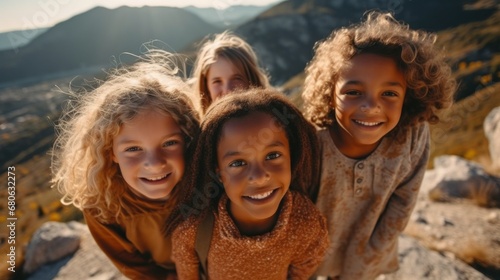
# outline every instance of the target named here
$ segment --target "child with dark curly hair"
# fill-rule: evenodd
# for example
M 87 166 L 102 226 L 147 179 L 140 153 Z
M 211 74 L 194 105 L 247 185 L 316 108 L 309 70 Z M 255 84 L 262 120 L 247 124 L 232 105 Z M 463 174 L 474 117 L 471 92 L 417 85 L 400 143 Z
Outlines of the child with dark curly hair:
M 370 12 L 365 20 L 359 24 L 337 30 L 328 38 L 317 45 L 314 58 L 306 70 L 307 75 L 303 93 L 305 116 L 320 128 L 318 135 L 322 152 L 322 162 L 320 186 L 314 197 L 318 207 L 327 219 L 331 242 L 329 250 L 317 274 L 335 279 L 373 279 L 380 274 L 389 273 L 398 269 L 398 237 L 405 227 L 414 208 L 429 156 L 429 144 L 430 140 L 428 124 L 438 122 L 437 112 L 451 105 L 456 83 L 451 74 L 451 70 L 434 44 L 436 36 L 422 31 L 413 30 L 397 21 L 389 14 Z
M 307 198 L 307 194 L 319 177 L 319 152 L 315 129 L 285 97 L 273 90 L 253 89 L 247 92 L 229 95 L 217 100 L 208 110 L 201 125 L 202 129 L 193 161 L 195 165 L 194 176 L 189 177 L 188 186 L 193 189 L 193 196 L 182 212 L 188 218 L 176 228 L 172 236 L 173 244 L 172 257 L 175 262 L 179 279 L 198 279 L 200 266 L 207 279 L 308 279 L 320 264 L 328 246 L 327 231 L 325 221 L 313 203 Z M 197 248 L 198 235 L 205 236 L 206 249 L 204 257 Z M 208 219 L 213 219 L 212 225 L 208 227 L 203 226 Z

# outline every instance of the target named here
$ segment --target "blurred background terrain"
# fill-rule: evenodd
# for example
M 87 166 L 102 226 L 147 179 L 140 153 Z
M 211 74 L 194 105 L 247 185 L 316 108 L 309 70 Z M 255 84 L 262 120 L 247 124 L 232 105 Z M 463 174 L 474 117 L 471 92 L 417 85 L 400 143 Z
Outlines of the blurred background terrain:
M 460 85 L 455 97 L 456 104 L 441 116 L 443 122 L 432 127 L 432 144 L 430 168 L 434 157 L 447 154 L 457 155 L 482 164 L 487 171 L 491 161 L 483 128 L 484 117 L 494 108 L 500 106 L 500 1 L 496 0 L 355 0 L 302 0 L 272 1 L 267 5 L 238 5 L 241 1 L 212 1 L 227 4 L 213 7 L 132 7 L 124 6 L 116 8 L 95 7 L 49 27 L 0 33 L 0 180 L 7 183 L 7 167 L 16 166 L 16 248 L 18 256 L 22 256 L 22 245 L 27 243 L 35 230 L 45 221 L 60 221 L 81 220 L 81 215 L 75 208 L 60 205 L 58 192 L 50 187 L 50 149 L 55 138 L 54 127 L 70 89 L 77 90 L 88 89 L 88 81 L 94 77 L 105 78 L 104 70 L 122 63 L 132 63 L 132 57 L 123 53 L 141 54 L 144 50 L 144 43 L 154 41 L 158 47 L 187 55 L 188 72 L 195 58 L 198 45 L 207 35 L 221 32 L 228 29 L 246 39 L 256 50 L 262 66 L 268 71 L 273 85 L 279 87 L 300 107 L 302 103 L 300 96 L 305 67 L 312 56 L 315 42 L 324 39 L 336 28 L 360 21 L 365 11 L 373 9 L 392 11 L 397 19 L 406 22 L 413 28 L 436 32 L 438 36 L 437 46 L 445 49 L 449 62 Z M 0 231 L 0 256 L 8 254 L 8 231 L 3 227 Z M 6 222 L 7 191 L 0 191 L 0 223 Z M 0 278 L 6 279 L 7 265 L 3 260 L 0 264 Z

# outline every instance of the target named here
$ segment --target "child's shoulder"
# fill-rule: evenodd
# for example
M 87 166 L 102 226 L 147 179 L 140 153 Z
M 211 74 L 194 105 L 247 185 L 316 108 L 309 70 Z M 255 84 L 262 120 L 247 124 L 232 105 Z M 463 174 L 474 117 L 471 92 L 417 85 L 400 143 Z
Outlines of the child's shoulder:
M 193 240 L 196 238 L 197 230 L 200 224 L 201 220 L 201 216 L 199 215 L 194 215 L 194 214 L 187 217 L 180 222 L 175 228 L 172 233 L 172 237 L 178 240 L 178 239 L 189 240 Z
M 318 220 L 322 220 L 323 218 L 321 214 L 317 208 L 311 200 L 306 196 L 300 193 L 291 190 L 293 204 L 292 215 L 292 219 L 298 222 L 307 224 L 311 223 L 317 223 Z

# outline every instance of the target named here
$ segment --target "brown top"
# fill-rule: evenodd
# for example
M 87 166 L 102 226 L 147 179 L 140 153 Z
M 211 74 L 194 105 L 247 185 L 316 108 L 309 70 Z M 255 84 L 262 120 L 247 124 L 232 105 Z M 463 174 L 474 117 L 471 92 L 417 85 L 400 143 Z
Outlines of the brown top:
M 207 261 L 209 279 L 307 279 L 315 270 L 321 261 L 328 245 L 326 225 L 324 219 L 311 201 L 298 193 L 289 192 L 285 195 L 281 210 L 276 225 L 271 232 L 256 236 L 242 236 L 228 212 L 226 206 L 228 202 L 227 195 L 223 195 L 215 212 L 213 235 L 210 245 Z M 173 233 L 174 242 L 172 256 L 177 265 L 177 273 L 180 280 L 187 279 L 198 279 L 199 263 L 195 250 L 195 240 L 197 229 L 200 222 L 199 217 L 191 216 L 180 225 Z
M 161 201 L 151 201 L 137 197 L 131 191 L 125 194 L 127 201 L 143 208 L 135 212 L 123 215 L 116 223 L 106 224 L 101 223 L 94 218 L 88 211 L 84 211 L 84 216 L 90 231 L 94 239 L 101 249 L 124 275 L 132 279 L 166 279 L 167 273 L 175 271 L 175 267 L 171 258 L 171 237 L 165 234 L 165 223 L 171 212 L 171 210 L 165 207 L 165 202 Z
M 380 274 L 392 272 L 398 269 L 397 248 L 398 237 L 405 227 L 414 208 L 429 156 L 429 129 L 427 123 L 410 129 L 403 140 L 399 141 L 387 137 L 383 139 L 375 151 L 365 159 L 357 160 L 346 157 L 337 149 L 327 129 L 317 131 L 322 151 L 322 170 L 319 194 L 316 204 L 327 220 L 330 238 L 330 247 L 324 261 L 316 274 L 344 279 L 373 279 Z

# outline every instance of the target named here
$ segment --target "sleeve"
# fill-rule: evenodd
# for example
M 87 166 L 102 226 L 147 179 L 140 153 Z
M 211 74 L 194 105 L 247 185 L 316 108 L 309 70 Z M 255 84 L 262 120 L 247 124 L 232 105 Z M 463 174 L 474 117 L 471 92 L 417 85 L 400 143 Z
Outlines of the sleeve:
M 197 228 L 192 219 L 188 219 L 179 225 L 172 234 L 172 259 L 176 264 L 177 275 L 179 280 L 195 280 L 199 279 L 199 260 L 195 248 L 196 232 Z
M 411 156 L 410 154 L 411 162 L 410 167 L 412 171 L 408 177 L 403 182 L 397 186 L 395 190 L 389 199 L 388 203 L 377 224 L 370 240 L 371 246 L 376 249 L 378 244 L 384 244 L 384 240 L 397 240 L 399 234 L 403 231 L 407 224 L 417 201 L 418 195 L 426 169 L 430 153 L 430 135 L 428 126 L 426 123 L 416 128 L 417 132 L 412 139 Z
M 93 237 L 97 244 L 118 269 L 122 273 L 127 277 L 131 279 L 166 279 L 168 275 L 174 273 L 154 263 L 151 258 L 140 253 L 131 242 L 127 239 L 124 231 L 117 224 L 104 224 L 99 222 L 91 215 L 85 211 L 83 211 L 86 222 Z
M 306 216 L 309 217 L 313 217 L 308 225 L 305 223 L 302 224 L 302 232 L 303 238 L 298 238 L 299 242 L 309 241 L 306 246 L 301 246 L 302 249 L 297 251 L 296 257 L 292 261 L 288 270 L 288 275 L 287 279 L 309 279 L 314 273 L 322 261 L 328 247 L 329 242 L 328 239 L 328 232 L 325 218 L 313 207 L 315 207 L 312 203 L 307 207 L 311 207 L 313 211 Z

